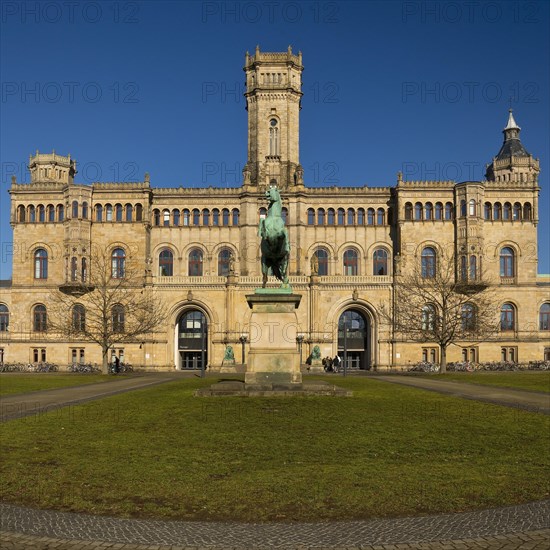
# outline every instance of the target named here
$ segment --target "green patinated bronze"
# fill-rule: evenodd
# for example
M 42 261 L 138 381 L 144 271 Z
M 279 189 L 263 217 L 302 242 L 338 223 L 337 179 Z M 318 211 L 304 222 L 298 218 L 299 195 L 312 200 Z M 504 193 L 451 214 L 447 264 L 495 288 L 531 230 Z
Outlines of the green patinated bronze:
M 262 293 L 274 293 L 291 294 L 292 290 L 288 282 L 288 264 L 290 249 L 290 243 L 288 234 L 282 214 L 282 204 L 279 192 L 276 187 L 271 187 L 265 194 L 269 202 L 266 219 L 260 219 L 258 230 L 258 234 L 261 238 L 261 260 L 263 281 L 262 282 Z M 268 275 L 273 275 L 282 282 L 281 288 L 277 289 L 265 289 L 267 283 Z

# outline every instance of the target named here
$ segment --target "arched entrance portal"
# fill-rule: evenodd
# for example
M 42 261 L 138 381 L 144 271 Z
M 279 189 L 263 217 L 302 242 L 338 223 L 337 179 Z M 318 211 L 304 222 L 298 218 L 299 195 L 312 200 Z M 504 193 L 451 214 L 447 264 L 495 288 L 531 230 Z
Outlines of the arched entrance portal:
M 208 362 L 207 350 L 208 332 L 207 321 L 205 315 L 200 310 L 188 310 L 180 315 L 176 324 L 176 354 L 175 361 L 178 369 L 184 370 L 191 369 L 201 369 L 203 364 L 206 369 Z
M 347 369 L 362 369 L 369 370 L 371 366 L 370 361 L 370 321 L 362 312 L 352 309 L 346 311 L 340 316 L 338 324 L 338 354 L 344 362 L 344 355 L 347 355 Z

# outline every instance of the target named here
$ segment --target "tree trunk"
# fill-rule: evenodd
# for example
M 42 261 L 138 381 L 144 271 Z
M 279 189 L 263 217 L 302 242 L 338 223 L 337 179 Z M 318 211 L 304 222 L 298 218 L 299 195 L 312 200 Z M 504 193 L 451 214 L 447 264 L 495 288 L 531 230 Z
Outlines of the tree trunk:
M 446 355 L 446 346 L 444 345 L 440 345 L 440 354 L 441 358 L 440 365 L 440 373 L 446 373 L 446 362 L 447 364 Z
M 104 346 L 102 349 L 102 374 L 109 374 L 109 367 L 108 354 L 109 348 Z

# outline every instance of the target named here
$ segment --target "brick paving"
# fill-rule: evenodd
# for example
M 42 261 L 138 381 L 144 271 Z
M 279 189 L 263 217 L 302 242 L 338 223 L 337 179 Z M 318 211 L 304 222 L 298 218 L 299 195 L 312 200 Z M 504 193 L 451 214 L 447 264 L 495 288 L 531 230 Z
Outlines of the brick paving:
M 444 550 L 477 549 L 500 550 L 533 549 L 550 550 L 550 500 L 524 505 L 457 514 L 390 519 L 320 523 L 254 524 L 136 520 L 32 509 L 0 503 L 0 550 L 88 550 L 111 549 L 133 550 L 242 549 L 269 548 L 302 550 L 326 548 L 356 550 L 386 550 L 409 549 Z M 0 398 L 0 418 L 5 421 L 65 406 L 158 384 L 179 378 L 180 374 L 162 373 L 89 385 Z M 549 414 L 550 396 L 540 393 L 410 377 L 382 375 L 376 378 L 389 382 L 402 384 L 467 398 Z

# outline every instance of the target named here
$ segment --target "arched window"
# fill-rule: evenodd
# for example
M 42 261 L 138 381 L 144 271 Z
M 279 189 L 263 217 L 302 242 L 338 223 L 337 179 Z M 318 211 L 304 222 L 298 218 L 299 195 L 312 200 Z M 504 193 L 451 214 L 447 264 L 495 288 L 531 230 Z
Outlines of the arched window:
M 115 248 L 112 253 L 111 259 L 112 273 L 112 278 L 120 279 L 125 277 L 125 251 L 121 248 Z
M 160 227 L 160 210 L 158 209 L 154 209 L 153 212 L 153 225 L 158 227 L 159 225 Z
M 180 211 L 177 209 L 173 209 L 172 211 L 172 215 L 173 225 L 177 227 L 178 226 L 180 225 Z
M 427 202 L 425 205 L 425 219 L 428 220 L 432 220 L 433 218 L 433 206 L 431 202 Z
M 524 204 L 523 209 L 523 219 L 526 220 L 531 220 L 532 212 L 531 204 L 528 202 Z
M 35 223 L 36 219 L 36 214 L 34 205 L 30 205 L 28 209 L 28 218 L 30 223 Z
M 285 207 L 283 207 L 281 212 L 281 216 L 286 226 L 288 223 L 288 209 Z
M 123 208 L 121 204 L 117 204 L 115 205 L 116 217 L 116 221 L 118 222 L 122 222 L 123 220 Z
M 230 273 L 230 266 L 232 254 L 231 250 L 227 248 L 223 248 L 218 255 L 218 276 L 228 276 Z
M 79 209 L 78 200 L 77 202 L 76 200 L 72 202 L 72 210 L 71 214 L 72 218 L 78 218 L 78 213 Z
M 460 202 L 460 213 L 461 217 L 465 217 L 467 214 L 467 209 L 466 200 L 462 199 Z
M 500 203 L 498 202 L 497 201 L 494 205 L 493 210 L 493 220 L 501 220 L 502 218 L 502 207 Z
M 343 226 L 345 223 L 345 212 L 344 208 L 338 208 L 337 213 L 337 223 L 339 226 Z
M 81 263 L 81 280 L 82 282 L 86 282 L 87 280 L 87 260 L 86 258 L 82 258 Z
M 522 207 L 520 203 L 516 202 L 513 207 L 513 221 L 517 221 L 521 220 L 522 211 Z
M 85 310 L 83 306 L 78 304 L 73 307 L 72 312 L 72 327 L 73 331 L 78 332 L 85 332 Z
M 471 218 L 472 217 L 476 216 L 476 203 L 474 199 L 471 199 L 469 202 L 468 210 L 468 214 Z
M 382 208 L 378 208 L 377 211 L 377 225 L 384 225 L 385 223 L 385 210 Z
M 469 270 L 470 270 L 469 275 L 470 280 L 475 281 L 477 278 L 477 257 L 474 255 L 470 255 L 470 259 Z
M 357 211 L 357 224 L 361 226 L 365 224 L 365 211 L 363 208 L 359 208 Z
M 310 208 L 307 211 L 307 224 L 311 226 L 315 224 L 315 213 L 314 209 Z
M 412 220 L 413 218 L 413 208 L 412 203 L 408 202 L 405 205 L 405 220 Z
M 115 304 L 112 309 L 111 321 L 112 323 L 112 329 L 114 333 L 123 333 L 125 329 L 125 311 L 124 307 L 120 304 Z
M 500 321 L 500 325 L 501 331 L 510 331 L 515 330 L 516 322 L 515 307 L 510 303 L 504 303 L 501 308 Z
M 222 225 L 225 226 L 229 226 L 230 213 L 229 210 L 224 208 L 222 211 Z
M 82 205 L 82 217 L 83 219 L 87 219 L 88 217 L 88 204 L 87 202 L 83 202 Z
M 190 251 L 189 255 L 188 266 L 188 272 L 189 276 L 203 276 L 203 254 L 201 250 L 197 248 L 195 248 Z
M 392 207 L 388 207 L 387 211 L 386 222 L 387 225 L 391 225 L 392 224 L 393 216 L 393 209 Z
M 98 222 L 102 222 L 103 220 L 103 207 L 101 204 L 97 204 L 95 208 L 95 220 Z
M 71 259 L 70 268 L 70 280 L 75 283 L 78 279 L 78 261 L 76 257 L 72 257 Z
M 238 226 L 239 224 L 239 214 L 240 214 L 238 209 L 233 209 L 232 212 L 232 225 L 234 226 Z
M 325 212 L 323 208 L 319 208 L 317 211 L 317 224 L 320 225 L 324 225 L 325 221 Z
M 133 206 L 130 204 L 126 204 L 125 207 L 125 221 L 128 222 L 132 222 L 133 214 Z
M 335 225 L 335 212 L 333 208 L 329 208 L 327 212 L 327 225 Z
M 492 216 L 492 207 L 491 203 L 487 202 L 486 202 L 484 206 L 484 219 L 487 220 L 491 220 Z
M 202 225 L 205 226 L 209 226 L 210 224 L 210 213 L 209 209 L 203 209 L 202 214 Z
M 358 275 L 358 255 L 356 250 L 350 248 L 345 251 L 343 257 L 343 270 L 345 276 L 354 276 Z
M 419 202 L 418 201 L 415 205 L 415 220 L 419 221 L 423 219 L 423 207 L 421 203 Z
M 188 209 L 184 209 L 183 212 L 183 226 L 189 226 L 190 224 L 190 212 Z
M 218 209 L 213 209 L 212 212 L 212 222 L 213 226 L 219 226 L 220 220 L 220 213 Z
M 545 303 L 541 305 L 539 313 L 539 330 L 544 331 L 550 331 L 550 303 Z
M 37 209 L 38 211 L 38 220 L 40 223 L 44 223 L 45 221 L 45 209 L 43 205 L 38 205 Z
M 34 279 L 48 279 L 48 252 L 44 249 L 37 249 L 34 254 Z
M 136 219 L 136 221 L 142 221 L 143 213 L 143 209 L 142 205 L 138 203 L 135 207 Z
M 108 222 L 112 222 L 113 220 L 113 209 L 111 204 L 106 204 L 105 207 L 105 213 L 106 221 Z
M 172 251 L 168 249 L 165 249 L 160 252 L 159 257 L 159 276 L 173 276 L 173 255 Z
M 435 220 L 442 220 L 443 218 L 443 205 L 441 202 L 437 202 L 435 206 Z
M 0 304 L 0 332 L 7 332 L 9 327 L 9 311 L 8 307 L 4 304 Z
M 55 222 L 55 209 L 53 205 L 51 204 L 46 207 L 46 211 L 47 221 L 50 222 Z
M 317 274 L 320 276 L 328 276 L 329 272 L 328 265 L 328 261 L 329 257 L 328 252 L 325 248 L 319 248 L 313 253 L 316 259 L 317 267 Z
M 502 247 L 500 254 L 500 277 L 515 277 L 515 271 L 514 252 L 512 248 L 508 247 Z
M 422 331 L 427 332 L 432 332 L 435 330 L 436 322 L 436 311 L 434 306 L 430 304 L 425 304 L 422 309 L 422 321 L 421 319 L 422 327 Z
M 504 205 L 503 210 L 503 220 L 507 221 L 511 220 L 512 215 L 512 211 L 511 204 L 508 202 L 507 201 Z
M 467 303 L 462 306 L 461 315 L 461 326 L 463 331 L 471 331 L 475 330 L 476 326 L 476 310 L 474 304 Z
M 269 144 L 270 156 L 275 156 L 279 155 L 279 136 L 278 121 L 272 118 L 269 123 L 270 127 L 269 128 Z
M 375 249 L 373 256 L 373 275 L 378 276 L 388 275 L 388 252 L 384 249 Z
M 367 213 L 367 225 L 371 226 L 374 225 L 375 221 L 375 212 L 373 208 L 368 208 Z
M 267 209 L 264 207 L 260 207 L 259 212 L 259 219 L 266 219 L 267 215 Z
M 452 220 L 453 218 L 453 205 L 451 202 L 447 202 L 445 205 L 445 220 Z
M 41 304 L 39 304 L 34 307 L 33 312 L 33 331 L 38 332 L 47 332 L 47 310 L 45 306 Z
M 18 222 L 23 223 L 24 223 L 26 219 L 25 212 L 25 208 L 23 205 L 19 205 L 17 209 L 18 214 L 17 217 Z
M 436 273 L 436 254 L 435 250 L 431 247 L 426 247 L 422 250 L 421 259 L 421 274 L 423 278 L 434 278 Z
M 170 224 L 170 212 L 168 209 L 164 209 L 162 213 L 162 217 L 163 225 L 164 227 L 168 227 Z

